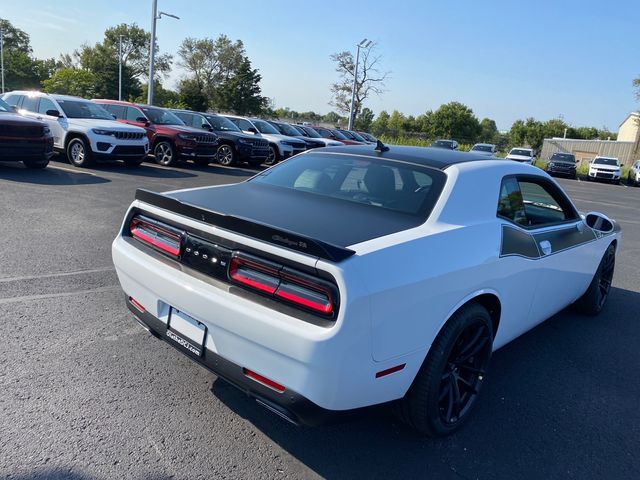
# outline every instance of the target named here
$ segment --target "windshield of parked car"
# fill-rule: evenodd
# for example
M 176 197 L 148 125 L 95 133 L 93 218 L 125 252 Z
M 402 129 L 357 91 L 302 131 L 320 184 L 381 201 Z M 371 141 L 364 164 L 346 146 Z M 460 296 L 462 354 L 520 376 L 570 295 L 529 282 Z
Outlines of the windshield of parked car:
M 279 129 L 284 135 L 293 136 L 300 136 L 301 134 L 294 128 L 287 124 L 283 123 L 278 123 Z
M 183 121 L 171 112 L 163 109 L 150 107 L 142 107 L 143 112 L 146 114 L 151 123 L 159 125 L 186 125 Z
M 101 106 L 89 101 L 81 100 L 56 99 L 57 103 L 59 104 L 67 118 L 87 119 L 114 120 L 114 117 Z
M 439 170 L 421 166 L 377 159 L 365 159 L 355 156 L 312 153 L 297 157 L 295 162 L 285 162 L 258 175 L 250 181 L 334 199 L 343 202 L 350 202 L 411 215 L 428 215 L 437 200 L 445 181 L 446 175 Z
M 524 149 L 512 149 L 509 154 L 511 155 L 528 156 L 532 156 L 532 151 Z
M 214 131 L 218 131 L 241 132 L 241 130 L 231 121 L 224 117 L 212 115 L 206 115 L 205 117 L 212 127 Z
M 267 134 L 279 134 L 278 130 L 270 124 L 268 122 L 260 120 L 252 120 L 252 122 L 260 133 Z
M 317 132 L 314 128 L 303 126 L 302 126 L 298 128 L 300 128 L 304 130 L 310 138 L 325 138 Z
M 333 130 L 333 129 L 329 131 L 331 132 L 335 135 L 336 139 L 341 140 L 348 140 L 348 138 L 338 130 Z
M 615 166 L 619 166 L 619 163 L 617 159 L 613 158 L 598 157 L 594 159 L 593 163 L 596 164 L 606 165 Z
M 0 113 L 11 113 L 12 111 L 11 107 L 5 102 L 1 99 L 0 100 Z
M 451 141 L 442 140 L 438 140 L 434 142 L 433 142 L 432 146 L 434 147 L 447 148 L 451 149 L 453 146 L 453 142 Z
M 492 152 L 492 146 L 488 145 L 475 145 L 470 149 L 473 151 Z
M 573 154 L 559 153 L 554 153 L 550 159 L 550 161 L 563 161 L 575 163 L 575 157 Z

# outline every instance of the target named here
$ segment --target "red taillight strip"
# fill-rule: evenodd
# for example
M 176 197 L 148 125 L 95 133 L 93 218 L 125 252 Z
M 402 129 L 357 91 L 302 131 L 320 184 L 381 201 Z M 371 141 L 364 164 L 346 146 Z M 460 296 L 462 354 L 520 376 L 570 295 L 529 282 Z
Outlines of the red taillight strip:
M 329 288 L 317 281 L 308 278 L 306 274 L 298 273 L 282 266 L 265 262 L 264 264 L 254 258 L 246 258 L 246 254 L 236 254 L 231 260 L 229 270 L 229 278 L 237 283 L 277 297 L 288 302 L 324 315 L 331 315 L 334 311 L 334 296 Z
M 397 372 L 402 370 L 405 368 L 406 364 L 401 364 L 396 366 L 380 371 L 375 374 L 375 377 L 378 378 Z
M 135 217 L 131 222 L 130 231 L 132 236 L 174 257 L 178 257 L 180 253 L 181 241 L 181 236 L 168 230 Z
M 243 368 L 244 375 L 261 384 L 279 393 L 283 393 L 285 391 L 285 387 L 257 373 L 245 368 Z
M 136 309 L 143 313 L 145 312 L 145 308 L 136 300 L 132 297 L 129 297 L 129 300 Z

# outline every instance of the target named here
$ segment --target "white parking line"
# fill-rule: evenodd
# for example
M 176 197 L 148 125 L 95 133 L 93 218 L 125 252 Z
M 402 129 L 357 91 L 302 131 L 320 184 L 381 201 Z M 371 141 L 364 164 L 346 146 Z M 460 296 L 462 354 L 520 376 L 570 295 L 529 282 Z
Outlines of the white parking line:
M 81 270 L 67 272 L 63 272 L 47 274 L 33 275 L 10 277 L 0 277 L 0 282 L 7 282 L 27 280 L 46 278 L 50 278 L 59 277 L 69 276 L 92 273 L 97 273 L 111 271 L 115 270 L 114 267 L 104 267 L 100 268 Z
M 49 164 L 47 168 L 51 168 L 61 170 L 72 173 L 83 174 L 95 176 L 97 176 L 97 174 L 87 171 L 76 169 L 63 167 Z
M 89 294 L 94 293 L 101 293 L 105 292 L 116 291 L 120 289 L 120 286 L 109 286 L 107 287 L 101 287 L 93 289 L 83 290 L 71 292 L 64 292 L 52 294 L 42 294 L 25 296 L 5 298 L 0 299 L 0 305 L 19 302 L 64 297 Z

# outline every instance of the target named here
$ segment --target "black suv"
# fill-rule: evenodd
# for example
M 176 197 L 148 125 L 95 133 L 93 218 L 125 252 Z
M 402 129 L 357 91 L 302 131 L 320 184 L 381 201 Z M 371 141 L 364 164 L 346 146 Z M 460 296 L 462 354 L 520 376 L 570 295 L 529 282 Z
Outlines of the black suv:
M 243 133 L 233 122 L 220 115 L 182 110 L 172 110 L 172 112 L 188 125 L 216 133 L 218 137 L 217 162 L 222 165 L 232 165 L 239 162 L 245 162 L 252 166 L 257 166 L 266 161 L 269 155 L 269 145 L 267 140 Z
M 546 166 L 546 171 L 551 175 L 560 175 L 572 178 L 576 178 L 576 159 L 574 154 L 555 152 L 550 158 Z

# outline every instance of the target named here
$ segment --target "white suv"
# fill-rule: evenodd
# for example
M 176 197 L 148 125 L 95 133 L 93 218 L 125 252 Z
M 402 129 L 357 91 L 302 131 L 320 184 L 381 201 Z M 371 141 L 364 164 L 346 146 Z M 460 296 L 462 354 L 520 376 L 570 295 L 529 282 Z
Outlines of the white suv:
M 521 147 L 512 148 L 506 157 L 506 159 L 528 164 L 533 165 L 535 164 L 536 158 L 533 149 Z
M 138 166 L 148 154 L 149 144 L 145 130 L 139 127 L 125 125 L 115 120 L 113 116 L 100 106 L 88 100 L 70 96 L 49 94 L 33 91 L 13 91 L 5 94 L 2 99 L 10 105 L 15 106 L 22 115 L 44 121 L 50 128 L 54 138 L 54 149 L 59 152 L 64 152 L 71 164 L 80 167 L 88 166 L 94 159 L 122 159 L 128 166 Z
M 589 180 L 607 180 L 616 183 L 620 183 L 621 170 L 618 158 L 612 157 L 596 156 L 589 164 L 589 170 L 587 178 Z
M 291 156 L 302 152 L 306 150 L 306 143 L 300 139 L 280 134 L 277 129 L 266 121 L 258 119 L 226 115 L 226 117 L 239 127 L 245 133 L 259 135 L 269 141 L 270 153 L 268 159 L 263 163 L 266 165 L 272 165 Z

